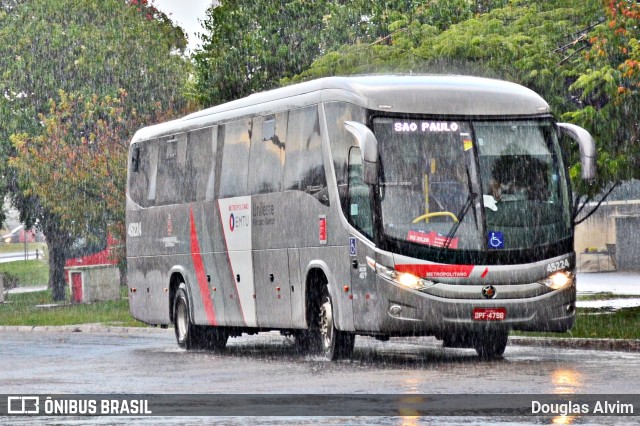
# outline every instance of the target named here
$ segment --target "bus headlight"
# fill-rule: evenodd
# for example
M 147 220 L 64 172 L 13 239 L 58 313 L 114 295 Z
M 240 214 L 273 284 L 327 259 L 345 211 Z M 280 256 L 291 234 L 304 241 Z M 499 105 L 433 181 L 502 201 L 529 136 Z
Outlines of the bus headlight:
M 376 263 L 375 264 L 375 270 L 377 274 L 402 286 L 416 290 L 422 290 L 435 284 L 434 282 L 427 280 L 421 278 L 409 273 L 399 272 L 395 270 Z
M 555 273 L 547 278 L 538 282 L 554 290 L 560 289 L 570 285 L 573 283 L 573 273 L 565 271 L 562 271 Z

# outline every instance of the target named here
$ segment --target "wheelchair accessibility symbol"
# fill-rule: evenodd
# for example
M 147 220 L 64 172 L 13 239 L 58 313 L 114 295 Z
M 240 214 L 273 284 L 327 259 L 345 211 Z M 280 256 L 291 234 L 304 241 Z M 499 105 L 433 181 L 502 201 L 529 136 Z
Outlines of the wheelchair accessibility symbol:
M 349 240 L 350 252 L 350 256 L 355 256 L 357 255 L 357 251 L 356 238 L 354 237 L 350 237 Z
M 489 248 L 495 249 L 499 249 L 504 248 L 504 239 L 503 232 L 490 231 L 489 233 L 488 240 L 488 244 Z

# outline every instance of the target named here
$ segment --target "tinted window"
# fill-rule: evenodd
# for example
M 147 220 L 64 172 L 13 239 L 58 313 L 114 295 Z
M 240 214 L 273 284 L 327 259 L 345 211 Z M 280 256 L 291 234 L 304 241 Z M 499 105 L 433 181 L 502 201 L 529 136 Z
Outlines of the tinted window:
M 141 142 L 132 146 L 129 152 L 130 159 L 128 181 L 128 193 L 132 200 L 139 205 L 143 205 L 144 194 L 148 180 L 148 153 L 145 142 Z
M 155 141 L 145 141 L 135 144 L 132 148 L 130 152 L 131 157 L 129 179 L 129 194 L 133 201 L 143 207 L 149 207 L 155 203 L 157 163 L 157 140 Z
M 517 248 L 548 244 L 570 236 L 571 231 L 566 180 L 553 125 L 550 121 L 528 121 L 478 122 L 473 124 L 477 140 L 483 195 L 488 232 L 502 235 L 504 246 L 488 240 L 488 249 Z
M 480 250 L 484 244 L 476 214 L 472 214 L 471 177 L 470 161 L 473 153 L 473 143 L 468 122 L 450 121 L 418 120 L 411 116 L 402 118 L 374 118 L 373 125 L 378 142 L 382 223 L 385 234 L 394 239 L 426 246 L 465 250 Z
M 312 195 L 322 203 L 328 205 L 329 201 L 327 191 L 327 187 L 322 154 L 322 147 L 317 110 L 317 106 L 290 111 L 288 123 L 287 160 L 285 171 L 285 190 L 300 190 Z
M 159 205 L 176 204 L 176 203 L 193 201 L 194 197 L 193 191 L 187 186 L 188 176 L 186 168 L 187 148 L 187 134 L 183 133 L 169 137 L 161 138 L 158 145 L 158 164 L 156 198 L 156 204 Z
M 213 198 L 213 191 L 215 179 L 215 165 L 217 134 L 217 125 L 212 128 L 207 128 L 194 131 L 189 133 L 187 160 L 187 185 L 186 192 L 192 195 L 187 198 L 193 198 L 197 201 L 209 200 Z
M 349 206 L 345 214 L 351 224 L 370 238 L 372 238 L 373 232 L 373 220 L 371 204 L 371 187 L 363 182 L 362 175 L 362 162 L 360 149 L 357 147 L 352 147 L 349 154 L 348 179 L 348 203 L 344 204 Z
M 244 119 L 233 122 L 224 125 L 224 143 L 223 147 L 219 198 L 224 198 L 247 195 L 247 180 L 249 160 L 249 151 L 252 127 L 250 119 Z
M 249 168 L 249 193 L 254 194 L 277 192 L 282 191 L 285 163 L 285 150 L 287 137 L 288 111 L 264 117 L 254 117 L 253 122 L 253 127 Z
M 325 111 L 327 123 L 329 140 L 331 151 L 341 203 L 348 218 L 347 186 L 348 172 L 347 168 L 349 149 L 353 146 L 357 146 L 356 140 L 352 134 L 345 129 L 344 122 L 347 121 L 365 122 L 365 113 L 363 108 L 355 106 L 351 104 L 340 102 L 333 102 L 325 104 Z

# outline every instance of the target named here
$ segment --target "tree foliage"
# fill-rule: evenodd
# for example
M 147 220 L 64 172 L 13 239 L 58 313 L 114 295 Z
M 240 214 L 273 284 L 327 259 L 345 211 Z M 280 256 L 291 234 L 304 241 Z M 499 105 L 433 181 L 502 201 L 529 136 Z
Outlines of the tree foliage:
M 637 2 L 606 0 L 605 5 L 606 21 L 589 34 L 589 48 L 585 50 L 584 58 L 577 69 L 577 79 L 569 88 L 579 96 L 582 108 L 566 113 L 567 118 L 591 130 L 596 140 L 600 141 L 598 152 L 600 179 L 603 183 L 640 178 L 640 102 L 640 6 Z M 583 189 L 590 197 L 594 195 Z
M 426 25 L 442 29 L 468 18 L 478 11 L 491 9 L 499 4 L 504 4 L 506 0 L 421 0 L 388 0 L 381 2 L 361 0 L 320 0 L 316 1 L 296 0 L 273 2 L 262 0 L 238 0 L 234 1 L 223 1 L 221 5 L 209 8 L 204 23 L 203 47 L 194 54 L 197 99 L 206 107 L 242 97 L 254 92 L 272 88 L 279 85 L 281 80 L 287 80 L 306 71 L 316 59 L 345 45 L 358 45 L 372 43 L 389 44 L 391 35 L 405 30 L 408 25 Z
M 54 300 L 64 298 L 63 268 L 66 250 L 76 237 L 102 233 L 109 222 L 122 230 L 126 165 L 123 146 L 141 122 L 147 123 L 185 105 L 184 94 L 188 64 L 179 53 L 185 46 L 184 34 L 150 4 L 142 0 L 101 0 L 22 0 L 14 3 L 11 13 L 0 14 L 0 120 L 0 165 L 6 187 L 1 192 L 10 190 L 23 219 L 29 225 L 37 224 L 43 229 L 49 245 L 51 278 Z
M 271 88 L 282 78 L 302 72 L 319 54 L 322 18 L 326 1 L 311 2 L 302 0 L 292 0 L 280 2 L 238 0 L 224 2 L 219 6 L 210 8 L 203 23 L 207 32 L 203 36 L 203 48 L 194 55 L 196 75 L 196 91 L 199 100 L 203 105 L 208 106 L 245 96 L 253 92 Z
M 583 126 L 595 136 L 598 147 L 598 180 L 587 183 L 581 181 L 577 147 L 569 146 L 572 179 L 577 193 L 588 199 L 620 180 L 640 177 L 638 138 L 638 73 L 640 69 L 638 26 L 639 6 L 636 2 L 625 0 L 550 0 L 543 2 L 528 0 L 442 0 L 369 2 L 358 0 L 350 2 L 327 0 L 317 4 L 313 13 L 306 13 L 302 32 L 304 49 L 293 48 L 283 39 L 265 37 L 261 32 L 274 28 L 286 27 L 287 15 L 260 14 L 265 6 L 260 2 L 253 2 L 251 8 L 242 2 L 230 2 L 234 9 L 214 8 L 207 22 L 218 45 L 205 45 L 200 58 L 215 56 L 215 66 L 208 67 L 212 62 L 198 62 L 196 74 L 203 102 L 208 105 L 229 100 L 282 84 L 287 84 L 324 76 L 372 73 L 451 73 L 479 75 L 504 79 L 522 84 L 541 94 L 551 105 L 558 117 Z M 275 72 L 261 65 L 247 67 L 249 71 L 232 74 L 246 63 L 262 64 L 261 51 L 269 58 L 276 58 L 275 51 L 291 62 L 277 60 L 282 67 Z M 237 14 L 242 15 L 242 24 L 236 28 L 234 23 Z M 261 78 L 256 78 L 255 69 L 265 69 Z M 235 49 L 248 44 L 256 50 Z M 236 39 L 216 38 L 231 33 Z M 202 78 L 207 72 L 218 78 Z M 316 36 L 318 24 L 322 30 L 320 37 Z M 314 30 L 312 35 L 305 32 L 306 28 Z M 229 84 L 229 78 L 240 84 Z
M 55 216 L 64 230 L 73 235 L 82 235 L 86 229 L 100 229 L 104 223 L 124 222 L 124 208 L 122 196 L 125 190 L 127 151 L 127 140 L 132 129 L 138 126 L 136 113 L 125 113 L 126 93 L 122 89 L 116 97 L 95 95 L 88 97 L 60 92 L 57 99 L 50 102 L 49 113 L 39 115 L 43 128 L 42 132 L 31 136 L 25 133 L 11 135 L 11 139 L 17 154 L 9 159 L 9 165 L 18 171 L 18 178 L 27 182 L 23 194 L 37 197 L 44 208 Z M 37 182 L 37 185 L 28 185 L 29 181 Z
M 456 22 L 448 18 L 452 13 L 440 8 L 437 21 L 432 9 L 419 7 L 389 25 L 390 35 L 387 43 L 346 44 L 320 57 L 304 72 L 284 81 L 288 83 L 325 76 L 379 72 L 450 73 L 479 75 L 504 79 L 522 84 L 541 94 L 560 118 L 583 126 L 595 136 L 598 150 L 598 179 L 594 182 L 581 182 L 577 146 L 569 146 L 571 168 L 570 172 L 577 194 L 576 205 L 594 197 L 620 180 L 640 177 L 639 136 L 640 45 L 638 41 L 640 5 L 629 1 L 575 0 L 538 2 L 527 0 L 512 0 L 507 4 L 490 6 L 486 12 L 467 9 Z M 438 4 L 456 6 L 455 1 L 445 1 Z

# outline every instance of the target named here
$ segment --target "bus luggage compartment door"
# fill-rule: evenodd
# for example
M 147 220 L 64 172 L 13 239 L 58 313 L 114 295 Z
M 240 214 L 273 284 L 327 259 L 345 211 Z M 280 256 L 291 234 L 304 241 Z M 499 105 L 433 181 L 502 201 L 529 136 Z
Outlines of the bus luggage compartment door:
M 291 294 L 289 282 L 289 273 L 288 256 L 286 248 L 277 250 L 258 250 L 254 252 L 253 262 L 254 266 L 254 281 L 256 300 L 257 322 L 260 327 L 287 328 L 291 327 Z

